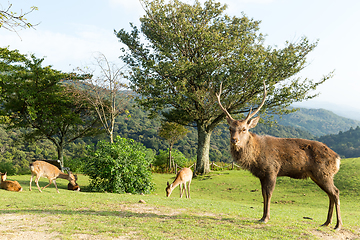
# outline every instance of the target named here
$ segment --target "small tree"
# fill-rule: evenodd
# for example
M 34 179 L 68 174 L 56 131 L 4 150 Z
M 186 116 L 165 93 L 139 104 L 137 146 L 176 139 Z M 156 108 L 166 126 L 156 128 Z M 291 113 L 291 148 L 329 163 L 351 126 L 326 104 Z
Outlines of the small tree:
M 90 179 L 90 189 L 93 191 L 104 191 L 116 193 L 149 193 L 154 189 L 153 184 L 151 181 L 151 171 L 149 167 L 153 160 L 153 155 L 152 151 L 147 149 L 142 144 L 130 139 L 121 138 L 118 136 L 113 144 L 105 141 L 100 141 L 97 145 L 96 150 L 89 149 L 89 153 L 84 170 L 84 173 L 88 175 Z
M 82 69 L 78 69 L 81 73 L 85 73 L 88 77 L 84 79 L 81 83 L 79 83 L 82 89 L 84 88 L 83 83 L 85 83 L 85 88 L 87 92 L 83 96 L 94 108 L 101 122 L 103 127 L 110 138 L 110 142 L 113 143 L 114 136 L 113 138 L 116 117 L 122 113 L 127 112 L 124 107 L 123 101 L 129 96 L 126 91 L 127 85 L 122 83 L 123 75 L 122 69 L 115 64 L 109 61 L 104 54 L 98 52 L 98 55 L 94 58 L 96 62 L 94 70 L 90 68 Z
M 29 57 L 21 54 L 17 51 L 11 51 L 6 48 L 0 48 L 0 84 L 1 96 L 0 98 L 1 106 L 0 110 L 7 120 L 7 128 L 20 128 L 29 129 L 25 133 L 24 137 L 29 141 L 35 141 L 45 138 L 49 140 L 56 146 L 58 154 L 58 158 L 63 166 L 63 151 L 65 146 L 79 138 L 96 135 L 100 132 L 98 119 L 95 114 L 85 101 L 76 101 L 68 94 L 71 87 L 65 80 L 79 78 L 75 75 L 61 72 L 53 69 L 49 66 L 43 67 L 42 63 L 44 59 L 38 59 L 33 55 Z
M 173 167 L 172 164 L 172 157 L 171 155 L 172 149 L 175 143 L 181 139 L 185 137 L 189 130 L 182 125 L 176 123 L 161 121 L 161 126 L 159 130 L 159 136 L 167 140 L 167 141 L 169 145 L 169 169 L 170 169 L 175 166 L 173 162 Z
M 169 149 L 165 150 L 159 150 L 159 154 L 156 155 L 155 158 L 153 165 L 156 172 L 162 172 L 160 173 L 168 172 L 167 169 L 168 163 Z M 174 149 L 172 154 L 172 158 L 174 162 L 174 166 L 175 166 L 175 162 L 178 166 L 183 167 L 189 167 L 190 163 L 191 165 L 191 160 L 187 159 L 183 154 L 183 153 L 176 149 Z

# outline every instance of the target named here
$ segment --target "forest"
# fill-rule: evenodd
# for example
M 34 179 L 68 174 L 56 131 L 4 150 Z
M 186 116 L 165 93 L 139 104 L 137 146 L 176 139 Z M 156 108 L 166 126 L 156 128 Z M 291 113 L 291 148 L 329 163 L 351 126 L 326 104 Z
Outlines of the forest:
M 34 159 L 56 159 L 57 154 L 56 149 L 50 141 L 46 140 L 41 140 L 34 142 L 26 142 L 22 137 L 24 130 L 15 129 L 6 130 L 4 124 L 0 128 L 0 171 L 8 171 L 9 174 L 17 174 L 28 173 L 28 163 Z M 148 117 L 148 113 L 135 104 L 134 100 L 124 101 L 125 107 L 129 112 L 129 114 L 122 114 L 117 117 L 115 127 L 115 135 L 120 137 L 129 138 L 141 143 L 147 148 L 152 149 L 156 154 L 169 148 L 165 139 L 159 137 L 158 132 L 160 125 L 160 119 L 156 118 L 152 119 Z M 347 131 L 339 131 L 338 134 L 330 134 L 317 137 L 313 135 L 308 131 L 290 126 L 286 126 L 275 123 L 261 123 L 252 131 L 261 135 L 270 135 L 278 137 L 302 138 L 321 141 L 326 144 L 341 156 L 347 158 L 360 157 L 360 127 L 351 128 Z M 87 146 L 91 146 L 96 145 L 98 141 L 103 140 L 107 141 L 108 137 L 105 133 L 92 137 L 88 137 L 81 139 L 69 144 L 64 150 L 64 159 L 65 165 L 77 170 L 87 150 Z M 214 130 L 211 140 L 210 160 L 214 162 L 226 162 L 228 163 L 232 161 L 229 150 L 229 134 L 227 125 L 225 121 Z M 174 145 L 174 149 L 178 150 L 190 161 L 196 162 L 197 134 L 195 129 L 189 127 L 189 133 Z M 331 125 L 333 118 L 329 118 L 326 124 Z M 307 125 L 310 129 L 315 126 Z M 300 109 L 304 113 L 307 109 Z M 297 112 L 289 114 L 299 114 Z M 314 121 L 315 125 L 319 123 Z

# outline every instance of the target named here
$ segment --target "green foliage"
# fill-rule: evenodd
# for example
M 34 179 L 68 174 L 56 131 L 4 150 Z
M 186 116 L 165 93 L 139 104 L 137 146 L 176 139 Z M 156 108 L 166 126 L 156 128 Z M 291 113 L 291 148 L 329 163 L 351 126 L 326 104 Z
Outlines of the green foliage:
M 341 156 L 348 158 L 356 157 L 360 157 L 360 126 L 358 126 L 354 129 L 355 128 L 350 128 L 350 130 L 343 132 L 341 131 L 337 134 L 332 134 L 319 137 L 317 140 L 322 142 L 326 144 Z
M 117 137 L 113 144 L 101 140 L 97 145 L 95 150 L 89 148 L 89 153 L 84 170 L 84 173 L 88 175 L 90 179 L 90 189 L 93 191 L 120 193 L 150 193 L 153 189 L 153 185 L 151 181 L 151 172 L 149 166 L 153 160 L 152 151 L 147 149 L 140 143 L 134 141 L 134 140 Z
M 161 126 L 159 130 L 159 136 L 167 140 L 171 150 L 173 146 L 177 141 L 178 141 L 184 137 L 184 136 L 190 131 L 183 126 L 179 124 L 171 122 L 162 121 L 161 124 Z
M 155 159 L 153 163 L 154 168 L 155 172 L 168 172 L 169 160 L 169 149 L 165 150 L 159 150 L 159 154 L 155 156 Z M 188 167 L 190 166 L 192 161 L 188 159 L 179 151 L 173 148 L 171 156 L 174 161 L 174 163 L 178 165 L 180 167 Z
M 43 67 L 42 63 L 44 59 L 38 59 L 34 55 L 28 56 L 20 54 L 18 51 L 12 51 L 7 48 L 0 48 L 0 68 L 1 114 L 5 116 L 8 120 L 8 127 L 13 128 L 23 128 L 28 130 L 24 132 L 24 137 L 29 141 L 34 141 L 46 138 L 52 142 L 56 146 L 58 154 L 57 159 L 63 160 L 63 150 L 66 145 L 80 137 L 91 136 L 99 133 L 98 124 L 99 120 L 93 110 L 87 105 L 85 101 L 80 101 L 73 96 L 71 90 L 71 86 L 64 83 L 65 80 L 75 80 L 81 78 L 81 76 L 69 73 L 63 73 L 53 69 L 49 66 Z

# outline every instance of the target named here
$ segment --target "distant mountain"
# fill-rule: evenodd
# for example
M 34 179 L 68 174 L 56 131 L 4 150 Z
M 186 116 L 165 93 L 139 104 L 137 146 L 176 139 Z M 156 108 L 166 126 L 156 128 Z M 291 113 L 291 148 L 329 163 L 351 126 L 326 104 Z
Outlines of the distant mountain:
M 356 108 L 357 107 L 349 107 L 345 105 L 340 105 L 332 103 L 321 101 L 313 100 L 308 101 L 299 103 L 294 103 L 292 106 L 296 108 L 300 108 L 319 109 L 326 109 L 338 115 L 343 117 L 360 121 L 360 106 Z
M 299 110 L 293 113 L 287 115 L 283 115 L 282 118 L 275 117 L 280 125 L 290 126 L 304 130 L 309 132 L 317 137 L 330 134 L 336 134 L 342 131 L 346 131 L 351 128 L 355 128 L 360 125 L 360 121 L 347 118 L 339 116 L 332 112 L 328 110 L 322 109 L 312 109 L 300 108 Z

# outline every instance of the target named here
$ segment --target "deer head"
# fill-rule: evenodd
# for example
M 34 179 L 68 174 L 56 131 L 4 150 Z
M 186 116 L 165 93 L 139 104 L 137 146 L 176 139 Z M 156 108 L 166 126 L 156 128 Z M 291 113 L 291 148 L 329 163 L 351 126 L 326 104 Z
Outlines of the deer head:
M 230 134 L 230 142 L 232 146 L 241 147 L 245 145 L 248 141 L 250 135 L 249 134 L 248 130 L 255 127 L 257 124 L 260 118 L 259 116 L 253 118 L 259 111 L 264 104 L 265 102 L 267 92 L 266 89 L 265 81 L 263 81 L 264 87 L 264 96 L 262 102 L 256 110 L 253 113 L 251 108 L 247 116 L 244 120 L 237 120 L 233 119 L 228 111 L 223 107 L 221 103 L 220 98 L 222 91 L 222 84 L 221 82 L 219 94 L 216 94 L 218 103 L 223 112 L 225 113 L 227 121 L 230 127 L 229 126 Z

